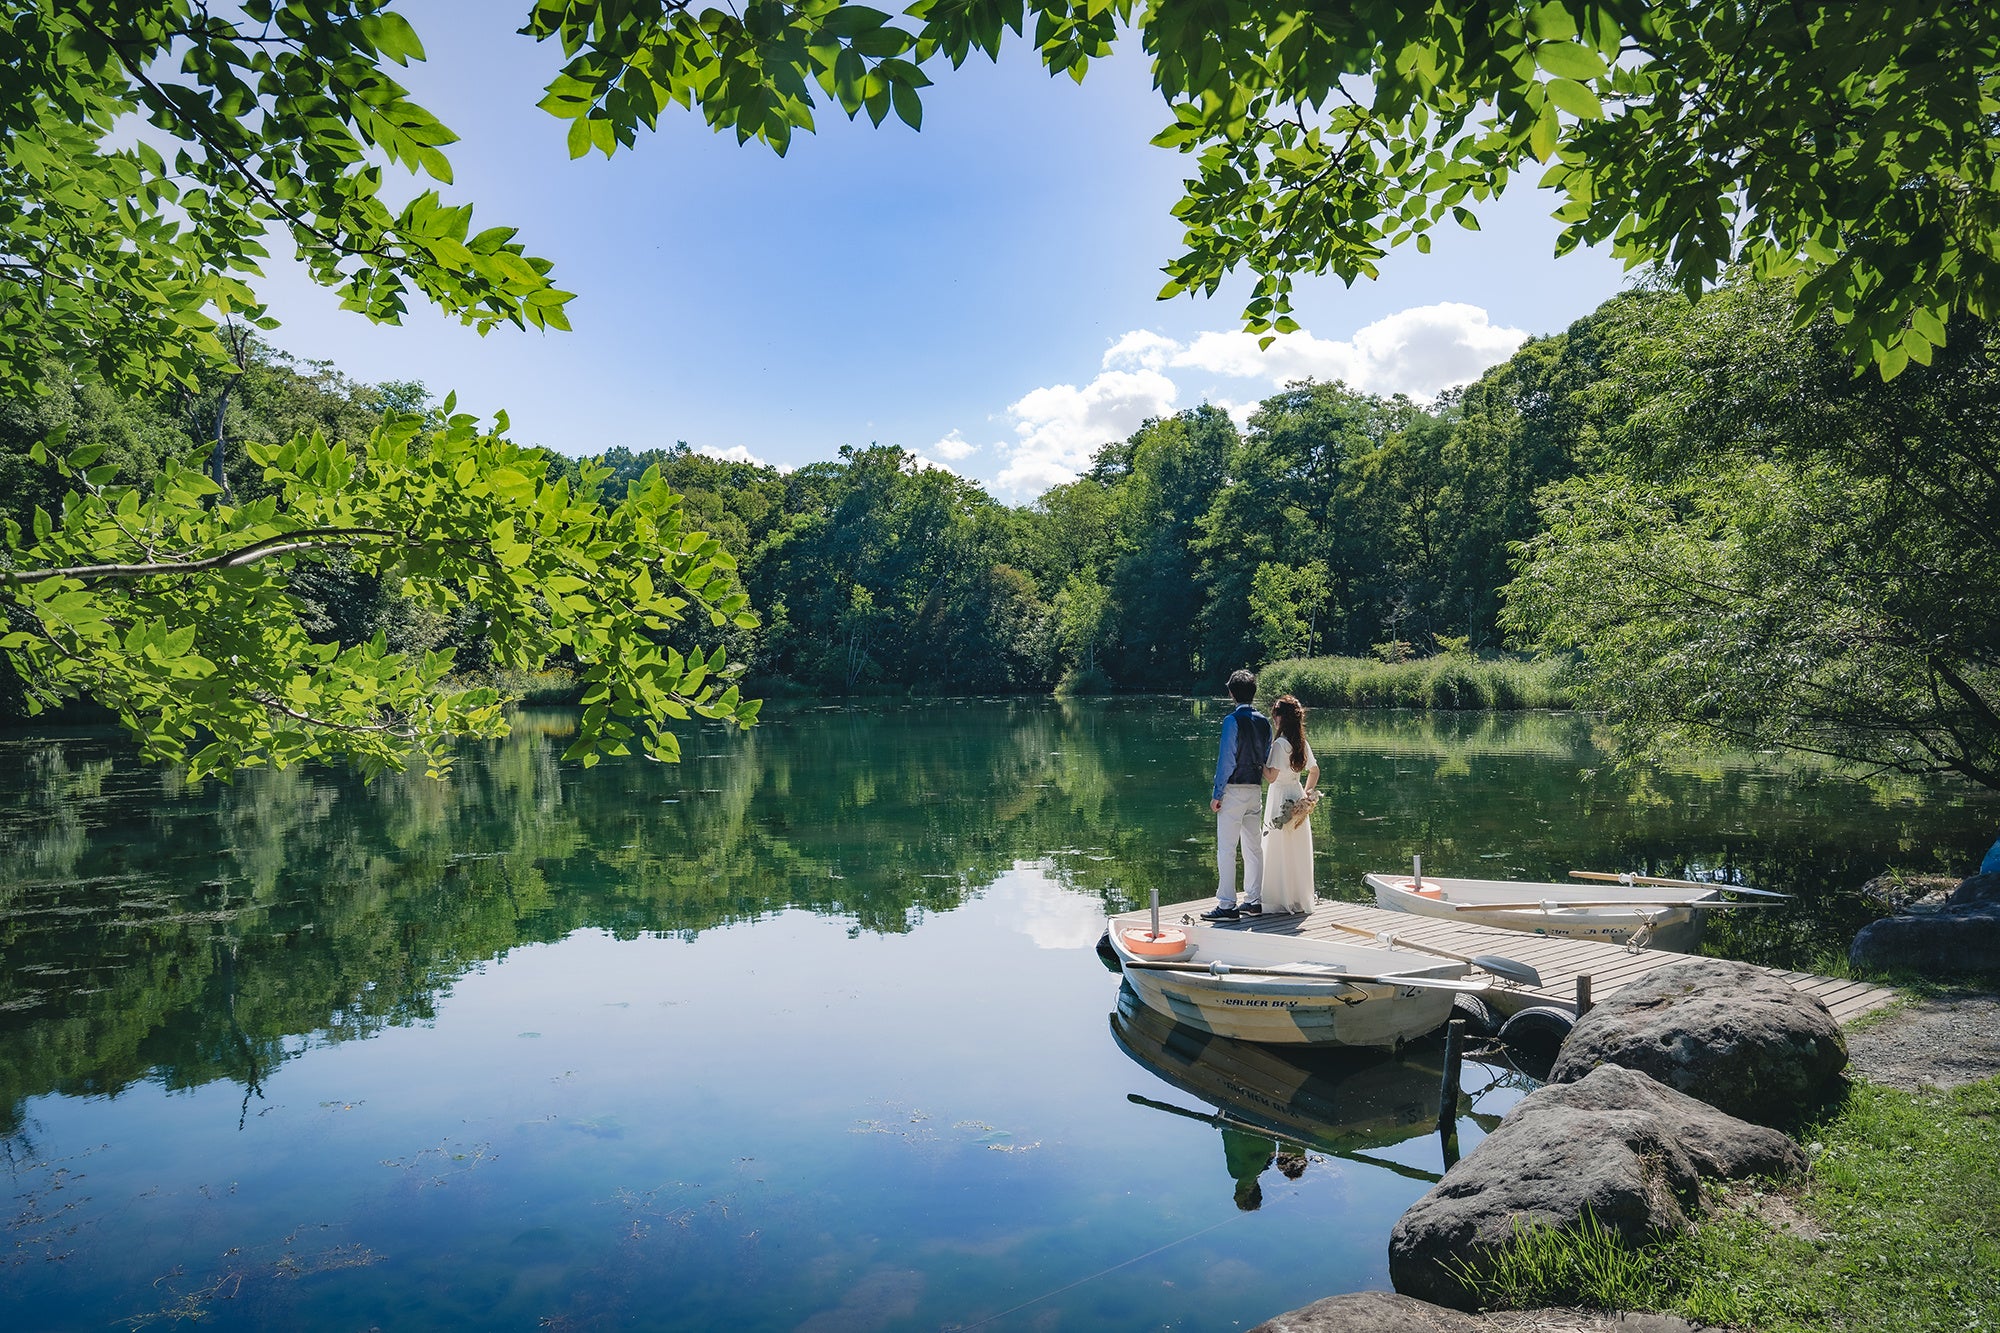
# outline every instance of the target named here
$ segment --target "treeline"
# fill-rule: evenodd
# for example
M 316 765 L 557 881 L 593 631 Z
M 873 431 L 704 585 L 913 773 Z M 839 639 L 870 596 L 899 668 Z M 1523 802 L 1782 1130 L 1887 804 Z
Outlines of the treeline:
M 1668 748 L 1704 730 L 1747 743 L 1811 748 L 1910 772 L 1950 771 L 1995 786 L 2000 779 L 2000 330 L 1969 321 L 1953 327 L 1948 349 L 1890 382 L 1854 373 L 1829 319 L 1803 327 L 1781 289 L 1740 280 L 1692 305 L 1674 293 L 1632 290 L 1428 406 L 1327 383 L 1299 382 L 1261 402 L 1243 426 L 1208 404 L 1152 422 L 1099 450 L 1086 474 L 1018 508 L 895 447 L 867 446 L 794 471 L 716 460 L 686 447 L 608 450 L 610 496 L 657 465 L 697 520 L 739 559 L 735 574 L 763 620 L 726 641 L 757 690 L 965 692 L 1213 688 L 1229 669 L 1290 659 L 1428 660 L 1420 671 L 1360 676 L 1338 662 L 1292 668 L 1301 688 L 1323 678 L 1322 701 L 1457 704 L 1566 697 L 1608 711 L 1636 744 Z M 436 410 L 420 384 L 358 384 L 329 367 L 254 347 L 245 373 L 169 402 L 125 403 L 89 387 L 0 405 L 0 497 L 16 522 L 60 507 L 60 488 L 27 454 L 37 440 L 104 445 L 103 461 L 142 481 L 171 453 L 209 449 L 220 420 L 230 489 L 251 498 L 260 480 L 242 462 L 242 442 L 314 430 L 356 438 L 390 410 Z M 341 564 L 299 569 L 293 582 L 315 633 L 350 643 L 380 633 L 396 648 L 453 648 L 461 672 L 487 670 L 481 627 L 471 613 L 449 620 Z M 1459 669 L 1511 647 L 1574 662 L 1564 679 Z
M 685 446 L 608 450 L 609 496 L 657 465 L 696 518 L 739 559 L 737 575 L 764 620 L 756 630 L 729 630 L 728 649 L 763 689 L 850 693 L 878 690 L 1045 691 L 1066 680 L 1081 688 L 1185 689 L 1241 665 L 1319 653 L 1429 654 L 1441 647 L 1492 648 L 1507 545 L 1532 531 L 1534 489 L 1575 469 L 1574 431 L 1562 389 L 1575 332 L 1531 344 L 1510 362 L 1432 409 L 1327 383 L 1299 383 L 1264 401 L 1241 431 L 1227 413 L 1207 405 L 1155 421 L 1099 451 L 1088 474 L 1024 507 L 1005 506 L 975 484 L 888 445 L 843 449 L 837 459 L 789 471 L 710 458 Z M 104 445 L 103 461 L 144 482 L 170 453 L 211 452 L 220 420 L 225 476 L 236 499 L 255 498 L 260 478 L 243 462 L 242 443 L 313 431 L 351 439 L 368 432 L 386 410 L 435 410 L 420 383 L 360 384 L 325 364 L 255 346 L 242 375 L 166 402 L 123 402 L 90 385 L 0 407 L 0 489 L 9 515 L 27 528 L 35 508 L 60 513 L 59 479 L 27 456 L 36 441 Z M 478 673 L 488 666 L 476 620 L 448 621 L 401 595 L 393 583 L 334 566 L 300 568 L 293 578 L 314 632 L 349 643 L 382 633 L 393 648 L 453 648 L 460 670 Z
M 1261 402 L 1244 428 L 1208 404 L 1145 424 L 1128 439 L 1103 446 L 1086 474 L 1020 509 L 1001 505 L 977 486 L 891 446 L 843 450 L 838 460 L 786 472 L 701 457 L 684 447 L 605 456 L 621 478 L 657 463 L 706 525 L 742 556 L 741 575 L 766 624 L 739 644 L 757 677 L 835 693 L 886 687 L 948 691 L 1045 690 L 1053 686 L 1169 690 L 1210 685 L 1234 667 L 1327 653 L 1402 658 L 1501 649 L 1498 619 L 1511 545 L 1538 531 L 1533 494 L 1546 483 L 1576 474 L 1593 458 L 1599 433 L 1581 389 L 1594 383 L 1592 319 L 1562 336 L 1532 342 L 1506 364 L 1426 410 L 1406 398 L 1363 395 L 1337 383 L 1299 382 Z

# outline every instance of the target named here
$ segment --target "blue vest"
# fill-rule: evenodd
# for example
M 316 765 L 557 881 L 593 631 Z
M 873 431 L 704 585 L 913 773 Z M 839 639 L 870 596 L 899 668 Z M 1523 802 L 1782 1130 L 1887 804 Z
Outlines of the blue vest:
M 1272 729 L 1269 719 L 1247 704 L 1235 710 L 1236 729 L 1233 765 L 1227 780 L 1230 785 L 1261 784 L 1271 745 Z

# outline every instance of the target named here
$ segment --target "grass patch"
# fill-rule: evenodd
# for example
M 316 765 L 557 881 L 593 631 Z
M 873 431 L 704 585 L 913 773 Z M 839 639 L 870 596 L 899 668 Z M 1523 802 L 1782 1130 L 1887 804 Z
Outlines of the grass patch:
M 1487 1309 L 1518 1309 L 1578 1305 L 1617 1310 L 1660 1309 L 1677 1293 L 1700 1291 L 1707 1279 L 1701 1272 L 1688 1268 L 1685 1247 L 1675 1245 L 1641 1250 L 1629 1248 L 1587 1213 L 1578 1227 L 1564 1229 L 1516 1224 L 1513 1242 L 1489 1260 L 1490 1271 L 1482 1276 L 1470 1265 L 1460 1265 L 1461 1278 L 1479 1293 Z
M 1526 1308 L 1553 1303 L 1673 1312 L 1700 1323 L 1737 1325 L 1771 1333 L 1951 1333 L 2000 1327 L 2000 1078 L 1945 1092 L 1912 1093 L 1861 1083 L 1835 1112 L 1802 1135 L 1814 1161 L 1807 1181 L 1767 1193 L 1740 1185 L 1709 1190 L 1708 1210 L 1693 1233 L 1638 1252 L 1623 1249 L 1601 1229 L 1525 1232 L 1478 1289 L 1489 1308 Z
M 1449 653 L 1421 660 L 1386 662 L 1370 658 L 1328 657 L 1289 659 L 1267 665 L 1260 673 L 1260 691 L 1270 696 L 1291 693 L 1310 707 L 1399 707 L 1462 711 L 1545 709 L 1572 707 L 1572 693 L 1564 678 L 1564 663 L 1549 659 L 1478 658 L 1466 653 Z

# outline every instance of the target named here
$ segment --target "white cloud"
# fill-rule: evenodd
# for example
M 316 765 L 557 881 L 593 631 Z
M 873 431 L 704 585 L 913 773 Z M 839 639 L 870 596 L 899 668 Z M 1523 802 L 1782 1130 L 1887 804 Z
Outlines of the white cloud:
M 1115 342 L 1104 354 L 1101 364 L 1102 369 L 1162 369 L 1181 348 L 1174 340 L 1148 330 L 1129 331 Z
M 1339 380 L 1359 391 L 1384 395 L 1403 393 L 1423 401 L 1454 385 L 1467 383 L 1514 352 L 1528 336 L 1523 330 L 1493 324 L 1483 307 L 1448 302 L 1402 310 L 1364 327 L 1347 340 L 1322 339 L 1305 330 L 1277 337 L 1268 348 L 1259 348 L 1257 337 L 1238 330 L 1203 332 L 1184 343 L 1147 329 L 1133 329 L 1112 342 L 1102 356 L 1100 373 L 1086 385 L 1060 384 L 1034 389 L 1008 406 L 1017 439 L 993 450 L 1008 460 L 992 485 L 1003 497 L 1019 501 L 1076 478 L 1100 445 L 1129 436 L 1148 418 L 1171 414 L 1192 371 L 1231 380 L 1254 381 L 1257 386 L 1209 386 L 1202 395 L 1244 426 L 1265 386 L 1278 387 L 1298 379 Z M 954 431 L 931 448 L 945 458 L 963 459 L 976 449 Z
M 955 429 L 930 446 L 930 451 L 948 460 L 957 461 L 963 460 L 979 450 L 980 446 L 964 440 L 959 430 Z
M 1103 933 L 1107 917 L 1101 900 L 1063 887 L 1055 878 L 1053 861 L 1018 861 L 995 878 L 986 896 L 987 903 L 1042 950 L 1090 949 Z
M 1206 401 L 1211 405 L 1222 409 L 1231 417 L 1239 431 L 1247 430 L 1249 418 L 1261 405 L 1260 400 L 1250 399 L 1239 401 L 1225 398 L 1210 396 Z
M 930 458 L 921 453 L 907 450 L 912 466 L 915 470 L 940 470 L 956 476 L 962 475 L 958 469 L 945 462 Z
M 765 460 L 751 453 L 746 446 L 738 445 L 726 449 L 711 445 L 695 445 L 692 452 L 723 461 L 743 463 L 758 466 L 776 466 L 779 472 L 791 472 L 793 468 L 783 465 L 772 465 Z
M 1037 388 L 1011 404 L 1007 410 L 1015 423 L 1016 441 L 1008 451 L 1010 460 L 995 481 L 1000 490 L 1016 498 L 1027 498 L 1075 478 L 1087 465 L 1099 445 L 1126 437 L 1148 418 L 1171 413 L 1178 391 L 1173 381 L 1156 369 L 1106 370 L 1082 388 L 1065 384 Z
M 1403 393 L 1426 400 L 1449 387 L 1469 381 L 1516 350 L 1528 335 L 1522 330 L 1492 324 L 1484 308 L 1451 302 L 1403 310 L 1362 328 L 1346 341 L 1321 339 L 1304 330 L 1276 338 L 1269 348 L 1258 347 L 1259 337 L 1238 330 L 1203 333 L 1168 358 L 1168 367 L 1198 369 L 1238 378 L 1264 379 L 1277 387 L 1299 378 L 1337 379 L 1360 391 L 1379 394 Z M 1137 336 L 1129 333 L 1120 345 Z

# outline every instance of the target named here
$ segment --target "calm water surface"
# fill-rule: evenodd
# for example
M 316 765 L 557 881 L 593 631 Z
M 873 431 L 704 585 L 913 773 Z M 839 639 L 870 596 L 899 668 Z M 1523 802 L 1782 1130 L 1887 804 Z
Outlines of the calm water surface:
M 1336 1291 L 1386 1286 L 1386 1232 L 1442 1166 L 1433 1048 L 1393 1061 L 1287 1061 L 1116 1014 L 1120 987 L 1091 952 L 1107 910 L 1210 892 L 1213 833 L 1205 797 L 1219 704 L 1158 700 L 996 702 L 782 710 L 748 736 L 700 735 L 683 765 L 558 766 L 566 716 L 529 713 L 511 740 L 467 755 L 448 785 L 300 770 L 189 790 L 108 734 L 0 739 L 0 1127 L 9 1176 L 0 1255 L 0 1328 L 209 1328 L 1124 1329 L 1241 1327 Z M 1885 866 L 1965 865 L 1990 842 L 2000 806 L 1960 788 L 1882 788 L 1756 756 L 1634 775 L 1608 768 L 1580 718 L 1321 714 L 1313 732 L 1329 795 L 1317 815 L 1322 891 L 1360 898 L 1359 874 L 1422 854 L 1437 873 L 1560 878 L 1570 867 L 1722 871 L 1802 900 L 1712 930 L 1712 952 L 1804 965 L 1872 915 L 1852 889 Z M 1468 1150 L 1525 1086 L 1505 1069 L 1469 1069 L 1458 1134 Z M 1216 1111 L 1257 1119 L 1284 1138 L 1224 1132 Z

